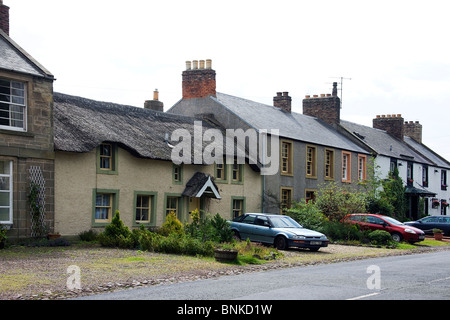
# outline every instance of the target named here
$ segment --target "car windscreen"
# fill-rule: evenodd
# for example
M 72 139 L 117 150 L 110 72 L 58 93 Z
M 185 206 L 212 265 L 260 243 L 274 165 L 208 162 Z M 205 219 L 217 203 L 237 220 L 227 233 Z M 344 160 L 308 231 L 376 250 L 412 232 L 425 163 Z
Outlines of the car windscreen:
M 302 228 L 302 226 L 292 219 L 288 217 L 284 216 L 277 217 L 272 216 L 271 215 L 270 220 L 275 228 Z

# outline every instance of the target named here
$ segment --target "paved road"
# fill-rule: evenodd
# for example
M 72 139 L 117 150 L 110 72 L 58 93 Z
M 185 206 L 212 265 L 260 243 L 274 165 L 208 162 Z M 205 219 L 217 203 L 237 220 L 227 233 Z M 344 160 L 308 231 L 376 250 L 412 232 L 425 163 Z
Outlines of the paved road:
M 223 277 L 186 283 L 148 287 L 85 297 L 81 299 L 93 300 L 97 299 L 106 300 L 253 300 L 348 300 L 352 299 L 359 300 L 371 299 L 392 300 L 427 299 L 440 300 L 450 300 L 450 250 L 431 253 L 371 259 L 306 267 L 301 267 Z

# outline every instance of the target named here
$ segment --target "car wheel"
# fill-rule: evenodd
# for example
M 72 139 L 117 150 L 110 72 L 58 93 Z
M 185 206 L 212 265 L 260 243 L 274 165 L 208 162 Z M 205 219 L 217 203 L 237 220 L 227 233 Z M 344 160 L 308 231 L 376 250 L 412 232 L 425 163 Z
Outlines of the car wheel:
M 240 241 L 241 240 L 240 235 L 238 231 L 234 231 L 233 234 L 233 239 L 237 241 Z
M 392 236 L 393 241 L 397 242 L 401 242 L 403 238 L 401 234 L 399 233 L 393 233 Z
M 280 250 L 285 250 L 287 247 L 287 241 L 285 237 L 283 236 L 278 236 L 275 240 L 274 244 L 277 249 Z

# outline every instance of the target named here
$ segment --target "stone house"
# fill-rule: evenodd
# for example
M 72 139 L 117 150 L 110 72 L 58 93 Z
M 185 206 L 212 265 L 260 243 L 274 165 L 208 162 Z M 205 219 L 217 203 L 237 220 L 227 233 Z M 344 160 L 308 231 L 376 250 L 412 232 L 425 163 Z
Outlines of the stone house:
M 261 154 L 273 155 L 277 168 L 271 174 L 262 175 L 263 187 L 262 212 L 280 213 L 294 201 L 313 199 L 315 193 L 323 183 L 333 181 L 342 185 L 356 185 L 367 178 L 368 170 L 372 152 L 363 144 L 355 143 L 354 139 L 340 133 L 334 125 L 340 118 L 340 100 L 337 96 L 336 83 L 332 94 L 309 97 L 303 101 L 304 115 L 291 111 L 292 100 L 287 92 L 281 92 L 274 96 L 274 105 L 268 105 L 221 93 L 216 91 L 216 73 L 212 68 L 211 60 L 197 61 L 188 61 L 182 76 L 182 99 L 166 112 L 173 114 L 212 118 L 226 128 L 248 130 L 254 130 L 258 132 L 278 130 L 279 135 L 269 134 L 266 144 L 262 143 L 259 148 L 266 148 Z M 273 139 L 279 140 L 277 150 L 272 150 Z
M 45 232 L 53 231 L 54 215 L 54 170 L 53 119 L 53 88 L 54 76 L 9 37 L 9 8 L 0 0 L 0 224 L 6 226 L 9 230 L 8 234 L 9 238 L 22 238 L 31 236 L 38 232 L 36 225 L 45 225 Z M 27 199 L 32 182 L 37 186 L 39 205 L 35 218 L 31 218 L 30 210 Z
M 258 165 L 245 164 L 229 167 L 191 161 L 177 165 L 172 160 L 173 145 L 169 138 L 177 130 L 183 130 L 188 135 L 195 135 L 196 125 L 201 124 L 202 130 L 221 128 L 206 120 L 160 112 L 164 109 L 156 91 L 153 100 L 145 101 L 145 108 L 140 108 L 96 101 L 57 93 L 54 94 L 55 144 L 55 230 L 65 236 L 75 236 L 81 232 L 93 229 L 100 229 L 110 223 L 114 212 L 119 209 L 123 222 L 131 228 L 143 225 L 147 227 L 161 226 L 167 214 L 173 211 L 183 223 L 189 222 L 189 213 L 196 209 L 214 215 L 219 212 L 223 218 L 230 219 L 247 211 L 259 211 L 261 203 L 261 178 Z M 222 172 L 220 185 L 215 178 L 218 171 Z M 202 149 L 209 145 L 205 142 Z M 195 157 L 195 152 L 188 157 Z

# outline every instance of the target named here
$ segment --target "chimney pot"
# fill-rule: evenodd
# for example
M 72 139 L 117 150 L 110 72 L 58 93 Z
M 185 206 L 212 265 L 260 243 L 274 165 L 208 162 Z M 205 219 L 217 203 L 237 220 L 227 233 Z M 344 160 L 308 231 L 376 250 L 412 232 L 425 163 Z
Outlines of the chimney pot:
M 207 59 L 206 62 L 206 69 L 211 69 L 212 67 L 212 60 L 211 59 Z
M 158 89 L 155 89 L 153 97 L 153 100 L 158 101 L 159 99 L 159 94 Z
M 193 68 L 194 70 L 198 70 L 198 60 L 193 60 Z
M 337 82 L 333 82 L 333 88 L 332 95 L 333 97 L 337 97 Z
M 204 60 L 200 60 L 200 64 L 199 68 L 202 70 L 205 69 L 205 61 Z
M 191 61 L 186 61 L 186 70 L 191 70 L 192 65 L 191 67 Z

